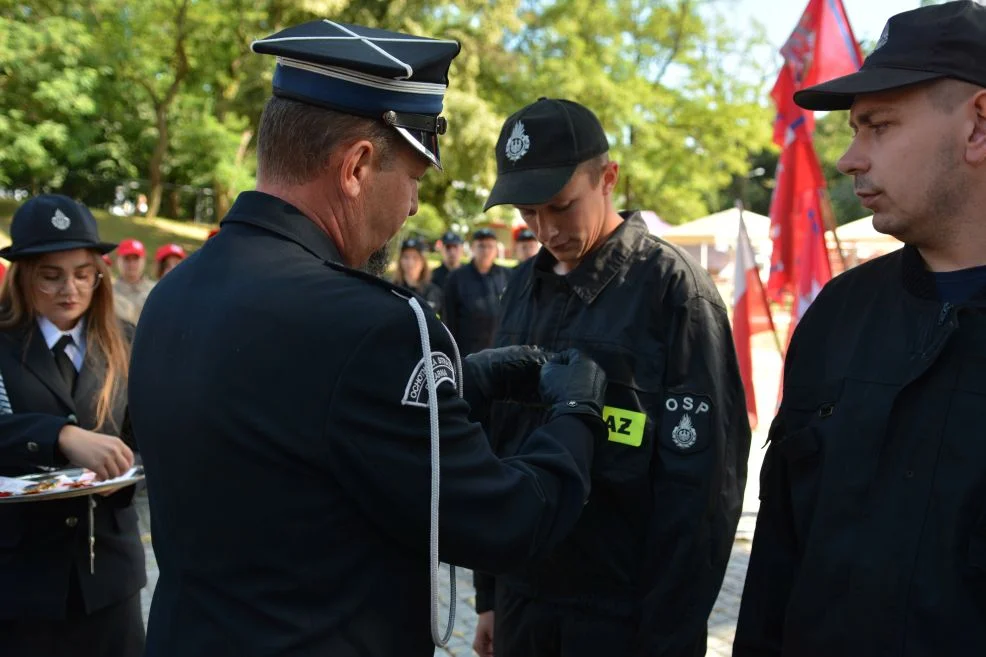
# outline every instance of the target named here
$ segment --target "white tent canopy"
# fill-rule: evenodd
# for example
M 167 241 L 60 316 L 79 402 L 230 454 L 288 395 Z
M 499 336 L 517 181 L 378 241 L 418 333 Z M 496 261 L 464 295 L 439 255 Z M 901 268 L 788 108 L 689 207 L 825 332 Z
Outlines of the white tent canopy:
M 672 227 L 663 233 L 662 238 L 672 243 L 683 246 L 706 244 L 718 250 L 724 250 L 734 247 L 737 239 L 739 226 L 739 209 L 731 208 L 687 223 Z M 770 225 L 770 218 L 747 210 L 743 212 L 743 218 L 752 244 L 769 241 Z
M 873 225 L 873 217 L 872 215 L 846 223 L 840 226 L 836 229 L 836 233 L 841 241 L 854 242 L 888 242 L 886 243 L 899 242 L 895 238 L 889 235 L 878 232 Z
M 702 267 L 714 274 L 725 274 L 724 269 L 730 260 L 738 238 L 740 211 L 736 208 L 731 208 L 669 229 L 660 236 L 671 243 L 682 247 L 698 260 Z M 747 210 L 742 215 L 751 243 L 761 259 L 768 258 L 771 249 L 770 236 L 770 218 Z

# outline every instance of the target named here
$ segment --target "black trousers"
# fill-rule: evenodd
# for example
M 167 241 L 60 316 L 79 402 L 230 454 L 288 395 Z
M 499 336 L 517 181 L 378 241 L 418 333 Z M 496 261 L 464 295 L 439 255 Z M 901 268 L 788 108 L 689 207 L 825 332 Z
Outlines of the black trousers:
M 141 657 L 144 649 L 145 630 L 142 617 L 140 593 L 133 597 L 90 614 L 72 613 L 64 620 L 39 619 L 35 620 L 0 620 L 0 656 L 7 657 Z
M 632 618 L 602 614 L 575 606 L 549 601 L 532 599 L 509 591 L 498 582 L 496 593 L 494 640 L 494 652 L 497 657 L 579 657 L 624 656 L 629 655 L 639 626 Z

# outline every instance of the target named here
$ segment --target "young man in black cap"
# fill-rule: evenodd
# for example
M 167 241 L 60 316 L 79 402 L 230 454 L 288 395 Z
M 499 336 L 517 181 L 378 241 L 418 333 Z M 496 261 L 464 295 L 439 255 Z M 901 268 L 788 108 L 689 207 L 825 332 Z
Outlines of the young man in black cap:
M 443 289 L 450 273 L 456 269 L 460 268 L 463 254 L 463 240 L 459 235 L 452 231 L 448 231 L 441 237 L 442 249 L 442 263 L 432 274 L 432 283 Z
M 515 239 L 514 250 L 515 259 L 517 260 L 518 266 L 527 260 L 535 256 L 540 248 L 540 244 L 537 240 L 536 235 L 529 228 L 525 228 L 518 232 Z
M 707 620 L 722 582 L 742 504 L 750 433 L 726 309 L 709 276 L 678 249 L 651 235 L 639 213 L 617 213 L 612 202 L 620 167 L 608 158 L 608 138 L 594 113 L 571 100 L 540 99 L 507 119 L 496 147 L 498 178 L 485 207 L 512 203 L 545 248 L 517 269 L 505 294 L 496 345 L 538 344 L 550 349 L 576 347 L 586 352 L 605 369 L 609 381 L 604 412 L 609 438 L 598 450 L 593 472 L 593 494 L 571 536 L 541 561 L 494 580 L 477 574 L 477 609 L 482 615 L 474 647 L 480 654 L 501 657 L 574 657 L 599 655 L 689 657 L 705 654 Z M 499 455 L 515 454 L 545 420 L 545 408 L 506 400 L 491 409 L 490 433 Z
M 471 245 L 473 257 L 468 264 L 452 272 L 449 276 L 444 287 L 443 313 L 442 319 L 453 335 L 463 354 L 475 353 L 492 346 L 500 305 L 500 300 L 509 278 L 509 270 L 494 263 L 497 256 L 497 235 L 489 228 L 480 228 L 473 233 Z
M 858 72 L 794 94 L 796 103 L 809 110 L 847 110 L 855 138 L 837 166 L 855 178 L 856 193 L 873 212 L 874 227 L 905 242 L 903 249 L 845 272 L 826 286 L 798 325 L 785 364 L 783 401 L 772 427 L 761 479 L 761 504 L 733 653 L 736 657 L 864 655 L 957 655 L 981 651 L 986 623 L 986 432 L 983 428 L 983 406 L 986 399 L 986 66 L 986 8 L 971 2 L 953 2 L 898 14 L 890 19 L 877 46 Z
M 364 272 L 417 206 L 417 182 L 439 159 L 437 137 L 446 127 L 440 115 L 449 66 L 459 44 L 322 20 L 293 27 L 252 44 L 255 52 L 277 56 L 273 94 L 259 123 L 258 190 L 241 194 L 216 235 L 159 283 L 147 301 L 132 353 L 130 417 L 143 454 L 160 572 L 149 619 L 146 657 L 220 657 L 245 655 L 364 657 L 430 657 L 428 588 L 437 606 L 438 543 L 445 561 L 498 571 L 544 554 L 574 524 L 585 502 L 594 443 L 606 434 L 600 415 L 605 381 L 598 366 L 574 352 L 551 358 L 532 348 L 491 351 L 466 360 L 464 377 L 455 344 L 432 311 L 402 289 Z M 492 397 L 533 395 L 552 405 L 551 417 L 517 460 L 497 460 L 479 424 Z M 442 643 L 435 608 L 431 636 Z

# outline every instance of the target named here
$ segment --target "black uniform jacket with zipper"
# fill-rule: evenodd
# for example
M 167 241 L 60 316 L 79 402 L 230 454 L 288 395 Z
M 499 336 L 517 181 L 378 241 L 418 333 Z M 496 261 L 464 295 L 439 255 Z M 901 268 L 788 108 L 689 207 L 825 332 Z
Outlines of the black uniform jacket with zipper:
M 87 496 L 61 500 L 0 504 L 0 619 L 37 618 L 64 619 L 72 570 L 77 575 L 86 614 L 135 596 L 146 582 L 144 554 L 138 531 L 137 514 L 132 502 L 134 490 L 133 486 L 107 497 L 95 496 L 95 574 L 90 573 Z M 40 472 L 43 467 L 65 467 L 69 465 L 57 447 L 58 433 L 68 423 L 113 435 L 121 435 L 126 405 L 125 390 L 121 390 L 114 402 L 111 417 L 104 426 L 96 427 L 96 403 L 104 379 L 105 363 L 89 350 L 77 379 L 74 395 L 62 377 L 40 330 L 33 319 L 26 328 L 0 331 L 0 374 L 3 378 L 13 414 L 0 414 L 0 476 L 17 476 Z M 123 325 L 126 340 L 132 335 L 132 325 Z
M 986 289 L 965 304 L 939 303 L 934 281 L 916 249 L 907 247 L 847 271 L 826 285 L 798 325 L 785 364 L 783 402 L 770 430 L 770 442 L 761 474 L 761 504 L 733 653 L 738 657 L 861 655 L 895 657 L 964 654 L 982 644 L 986 612 Z
M 610 438 L 597 452 L 593 467 L 593 494 L 572 534 L 546 558 L 495 581 L 517 593 L 639 620 L 634 655 L 691 655 L 704 648 L 706 622 L 722 582 L 742 504 L 751 434 L 726 309 L 708 274 L 679 249 L 651 235 L 637 213 L 627 215 L 615 233 L 565 277 L 552 272 L 555 259 L 545 249 L 518 267 L 504 295 L 496 346 L 532 343 L 553 351 L 576 346 L 602 365 L 608 379 L 605 414 Z M 513 454 L 544 419 L 545 409 L 525 404 L 498 401 L 492 411 L 491 434 L 498 454 Z M 477 603 L 480 611 L 494 606 L 488 578 L 478 577 Z
M 429 400 L 421 335 L 427 329 L 437 387 L 441 469 L 440 554 L 446 562 L 499 571 L 542 554 L 564 536 L 580 514 L 588 490 L 593 431 L 572 416 L 559 417 L 532 437 L 521 456 L 503 462 L 495 457 L 479 424 L 468 421 L 468 405 L 456 394 L 460 381 L 452 338 L 425 303 L 420 324 L 406 290 L 345 267 L 331 239 L 297 209 L 273 196 L 251 191 L 239 196 L 218 234 L 160 282 L 147 300 L 135 338 L 129 412 L 145 466 L 160 575 L 149 616 L 147 657 L 331 656 L 336 657 L 430 657 L 434 650 L 429 634 L 429 539 L 431 464 Z

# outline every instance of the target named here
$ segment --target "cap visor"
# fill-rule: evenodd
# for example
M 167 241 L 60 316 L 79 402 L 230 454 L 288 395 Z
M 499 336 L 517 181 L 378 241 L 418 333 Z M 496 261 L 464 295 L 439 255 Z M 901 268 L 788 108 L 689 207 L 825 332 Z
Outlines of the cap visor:
M 79 249 L 85 249 L 94 250 L 103 255 L 113 251 L 117 245 L 110 243 L 96 243 L 81 241 L 68 241 L 64 242 L 56 242 L 38 245 L 21 249 L 13 250 L 13 245 L 0 249 L 0 257 L 13 261 L 25 257 L 35 255 Z
M 440 171 L 443 170 L 440 159 L 438 143 L 438 134 L 416 130 L 412 130 L 398 126 L 394 126 L 395 130 L 418 152 Z
M 873 68 L 860 70 L 854 73 L 794 93 L 794 102 L 803 109 L 822 111 L 847 110 L 851 108 L 856 96 L 861 94 L 888 91 L 944 77 L 941 73 L 897 68 Z
M 540 205 L 549 201 L 564 188 L 571 179 L 579 164 L 574 164 L 561 167 L 522 170 L 499 175 L 484 207 L 484 212 L 495 206 L 507 204 L 518 205 Z

